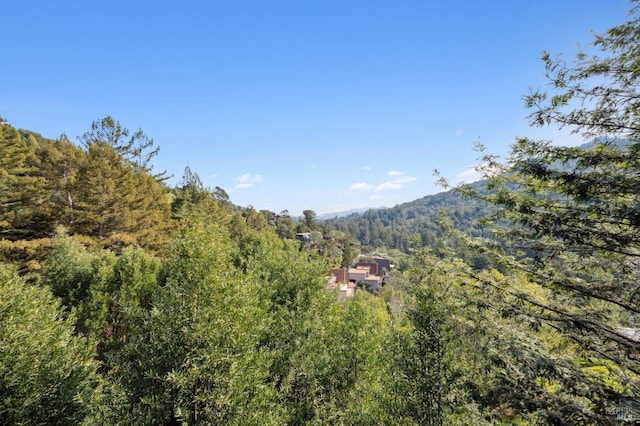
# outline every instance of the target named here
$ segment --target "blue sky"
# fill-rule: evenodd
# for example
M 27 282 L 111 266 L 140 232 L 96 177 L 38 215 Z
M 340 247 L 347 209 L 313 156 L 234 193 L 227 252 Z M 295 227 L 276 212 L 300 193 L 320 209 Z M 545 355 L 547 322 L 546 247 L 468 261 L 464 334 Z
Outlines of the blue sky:
M 437 192 L 433 168 L 455 183 L 476 163 L 475 142 L 482 142 L 492 153 L 505 154 L 516 136 L 547 137 L 566 144 L 579 141 L 550 129 L 529 129 L 522 98 L 530 88 L 545 87 L 540 56 L 544 49 L 570 59 L 579 44 L 586 48 L 592 40 L 591 31 L 600 32 L 627 19 L 628 3 L 624 0 L 580 0 L 320 1 L 176 0 L 136 1 L 22 0 L 3 3 L 0 30 L 3 60 L 0 69 L 0 113 L 10 124 L 54 138 L 65 132 L 72 140 L 89 129 L 91 122 L 109 114 L 130 129 L 142 128 L 161 149 L 154 166 L 176 176 L 169 182 L 178 183 L 187 164 L 210 187 L 220 186 L 228 191 L 234 203 L 278 212 L 285 209 L 296 215 L 309 207 L 320 214 L 364 207 L 391 206 Z

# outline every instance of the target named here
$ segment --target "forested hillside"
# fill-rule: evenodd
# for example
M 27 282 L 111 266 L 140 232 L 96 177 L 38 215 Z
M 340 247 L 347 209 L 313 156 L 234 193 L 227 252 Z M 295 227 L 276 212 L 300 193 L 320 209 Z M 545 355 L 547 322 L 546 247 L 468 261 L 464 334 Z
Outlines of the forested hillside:
M 187 168 L 181 182 L 173 188 L 151 166 L 157 148 L 142 131 L 130 132 L 110 116 L 98 121 L 74 144 L 65 137 L 54 140 L 0 122 L 0 424 L 165 425 L 185 424 L 252 425 L 471 425 L 496 424 L 612 425 L 640 420 L 640 134 L 638 110 L 640 21 L 634 8 L 628 21 L 595 38 L 601 56 L 578 54 L 571 64 L 544 54 L 550 92 L 535 91 L 526 97 L 532 126 L 568 126 L 593 144 L 585 147 L 564 147 L 526 138 L 518 139 L 505 161 L 484 152 L 480 167 L 487 172 L 482 186 L 467 186 L 385 211 L 369 211 L 361 219 L 330 222 L 344 233 L 331 235 L 308 209 L 302 219 L 233 205 L 223 188 L 205 188 L 197 174 Z M 361 289 L 347 299 L 327 287 L 329 267 L 350 265 L 354 257 L 346 233 L 351 232 L 369 246 L 395 246 L 410 251 L 410 261 L 392 272 L 385 286 L 373 293 Z M 295 232 L 304 232 L 315 243 L 295 240 Z M 483 227 L 471 224 L 481 214 Z
M 138 244 L 155 252 L 161 251 L 169 238 L 172 225 L 172 193 L 164 186 L 161 176 L 152 174 L 150 161 L 154 154 L 153 142 L 140 131 L 131 134 L 108 116 L 101 121 L 93 123 L 91 130 L 80 138 L 81 146 L 76 145 L 63 136 L 56 140 L 45 139 L 36 133 L 16 129 L 6 122 L 0 122 L 1 135 L 0 140 L 2 175 L 0 198 L 0 221 L 3 240 L 2 257 L 16 261 L 34 260 L 33 264 L 27 266 L 38 269 L 37 263 L 50 245 L 49 239 L 61 228 L 70 233 L 89 237 L 107 247 L 123 244 Z
M 180 183 L 172 188 L 165 184 L 166 177 L 164 172 L 155 173 L 151 162 L 159 150 L 142 130 L 130 131 L 110 116 L 90 124 L 90 129 L 74 143 L 64 135 L 57 139 L 47 139 L 32 131 L 16 129 L 4 120 L 0 121 L 0 149 L 2 153 L 0 173 L 0 231 L 2 238 L 0 249 L 0 260 L 18 264 L 22 271 L 38 271 L 51 249 L 54 236 L 70 235 L 92 249 L 109 249 L 117 252 L 125 246 L 138 246 L 160 257 L 166 256 L 170 239 L 181 227 L 181 223 L 197 209 L 212 218 L 224 212 L 230 216 L 233 233 L 239 235 L 248 226 L 260 229 L 267 227 L 265 217 L 251 208 L 243 208 L 232 205 L 226 192 L 222 188 L 206 189 L 199 177 L 187 167 Z
M 323 221 L 325 227 L 346 233 L 359 242 L 364 252 L 396 250 L 406 253 L 424 247 L 437 245 L 439 240 L 445 237 L 446 229 L 452 228 L 474 237 L 495 237 L 483 220 L 494 212 L 494 206 L 481 197 L 468 195 L 471 194 L 487 194 L 487 179 L 457 188 L 450 189 L 434 195 L 429 195 L 413 201 L 397 205 L 392 208 L 373 209 Z M 579 146 L 584 150 L 594 149 L 599 145 L 606 144 L 611 147 L 624 148 L 629 145 L 629 140 L 600 137 Z M 576 161 L 570 161 L 566 163 L 559 162 L 553 165 L 567 173 L 576 167 Z
M 395 249 L 408 253 L 410 249 L 417 249 L 427 246 L 434 246 L 443 236 L 442 220 L 446 218 L 452 221 L 452 226 L 470 235 L 481 237 L 485 235 L 488 231 L 479 223 L 479 219 L 487 215 L 490 211 L 489 205 L 483 201 L 475 198 L 463 198 L 457 189 L 452 189 L 435 195 L 429 195 L 414 201 L 397 205 L 393 208 L 375 209 L 338 218 L 327 220 L 323 222 L 327 227 L 345 232 L 352 236 L 360 242 L 364 251 Z M 483 183 L 472 184 L 474 188 L 481 189 Z

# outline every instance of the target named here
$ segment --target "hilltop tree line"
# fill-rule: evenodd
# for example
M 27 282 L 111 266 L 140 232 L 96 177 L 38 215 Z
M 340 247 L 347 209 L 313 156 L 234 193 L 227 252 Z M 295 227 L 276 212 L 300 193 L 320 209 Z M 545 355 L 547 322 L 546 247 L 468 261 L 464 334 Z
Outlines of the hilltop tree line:
M 35 133 L 17 130 L 6 122 L 0 122 L 1 129 L 0 146 L 2 150 L 2 186 L 0 210 L 3 238 L 10 241 L 39 239 L 52 236 L 58 226 L 65 226 L 70 232 L 94 237 L 104 240 L 118 234 L 126 234 L 133 241 L 151 247 L 156 237 L 164 234 L 171 216 L 171 201 L 162 184 L 162 175 L 151 174 L 150 161 L 157 151 L 153 149 L 153 141 L 140 131 L 131 134 L 110 116 L 91 125 L 91 130 L 79 138 L 80 147 L 63 136 L 56 140 L 46 139 Z
M 208 189 L 189 168 L 174 189 L 150 166 L 157 149 L 142 131 L 131 133 L 110 117 L 97 122 L 75 144 L 63 137 L 53 141 L 2 122 L 0 168 L 0 424 L 222 424 L 226 425 L 373 424 L 405 425 L 484 424 L 616 424 L 640 419 L 640 328 L 638 324 L 640 268 L 640 132 L 638 114 L 639 24 L 635 6 L 628 21 L 595 38 L 600 55 L 579 54 L 570 63 L 546 53 L 543 58 L 550 87 L 526 96 L 532 125 L 567 127 L 595 143 L 586 147 L 563 147 L 525 138 L 516 141 L 508 158 L 503 160 L 483 151 L 478 169 L 486 172 L 486 185 L 458 187 L 456 202 L 444 195 L 436 200 L 446 214 L 422 219 L 419 204 L 392 213 L 429 226 L 401 229 L 389 241 L 385 230 L 396 220 L 384 212 L 368 212 L 376 225 L 347 225 L 336 235 L 308 209 L 298 222 L 286 212 L 277 213 L 233 206 L 223 188 Z M 348 231 L 370 246 L 395 244 L 409 234 L 409 260 L 392 273 L 386 286 L 374 294 L 361 290 L 345 301 L 325 286 L 327 268 L 349 260 Z M 306 245 L 291 237 L 300 232 L 330 237 Z M 473 225 L 471 217 L 479 205 L 483 210 L 481 221 Z
M 166 172 L 155 173 L 151 162 L 159 150 L 142 130 L 132 132 L 110 116 L 92 123 L 90 130 L 73 142 L 64 135 L 57 139 L 48 139 L 35 132 L 17 129 L 0 118 L 0 236 L 0 260 L 17 263 L 25 270 L 38 271 L 51 248 L 53 236 L 68 233 L 96 248 L 118 249 L 128 246 L 139 246 L 160 257 L 166 254 L 170 237 L 180 229 L 182 221 L 196 210 L 212 218 L 222 211 L 230 214 L 229 220 L 233 236 L 241 235 L 245 227 L 260 229 L 271 227 L 284 239 L 295 239 L 296 233 L 314 231 L 328 233 L 315 220 L 315 212 L 306 209 L 303 220 L 294 219 L 286 210 L 277 214 L 266 210 L 258 212 L 250 207 L 242 208 L 232 204 L 226 191 L 220 187 L 206 188 L 198 175 L 187 166 L 179 184 L 171 188 L 166 183 Z M 327 243 L 324 248 L 332 253 L 334 264 L 342 262 L 342 251 Z
M 435 246 L 445 235 L 442 225 L 446 213 L 446 220 L 451 221 L 456 228 L 472 236 L 482 237 L 490 233 L 489 229 L 477 221 L 491 211 L 489 205 L 481 200 L 464 198 L 455 190 L 450 190 L 439 194 L 428 196 L 390 208 L 369 210 L 361 214 L 352 214 L 344 217 L 327 220 L 323 222 L 327 227 L 344 232 L 353 237 L 362 245 L 363 251 L 386 251 L 390 249 L 395 249 L 405 253 L 428 246 Z M 480 188 L 481 184 L 473 185 Z

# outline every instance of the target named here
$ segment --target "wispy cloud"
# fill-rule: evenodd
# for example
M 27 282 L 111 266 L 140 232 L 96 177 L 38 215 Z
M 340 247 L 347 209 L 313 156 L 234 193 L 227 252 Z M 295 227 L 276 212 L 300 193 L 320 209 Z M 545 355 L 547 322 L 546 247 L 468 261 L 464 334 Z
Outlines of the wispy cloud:
M 458 183 L 471 183 L 487 178 L 491 177 L 501 172 L 498 168 L 492 168 L 487 165 L 480 165 L 478 166 L 472 167 L 464 171 L 460 172 L 457 176 Z
M 477 171 L 475 167 L 472 167 L 460 173 L 457 176 L 458 181 L 473 182 L 482 178 L 482 176 L 481 172 Z
M 403 186 L 401 183 L 397 183 L 392 181 L 388 181 L 381 184 L 376 187 L 375 190 L 377 192 L 391 190 L 398 190 L 403 188 Z
M 370 171 L 372 170 L 371 166 L 366 165 L 362 167 L 362 170 L 365 171 Z
M 350 191 L 368 191 L 372 190 L 376 192 L 398 190 L 402 189 L 404 185 L 415 181 L 418 179 L 411 176 L 407 176 L 405 172 L 391 170 L 386 174 L 393 179 L 391 179 L 383 182 L 375 186 L 365 182 L 360 182 L 351 184 Z
M 358 182 L 360 183 L 355 183 L 350 186 L 350 191 L 367 191 L 373 188 L 373 186 L 365 182 Z
M 393 178 L 392 180 L 384 182 L 376 187 L 375 192 L 394 190 L 399 190 L 403 188 L 405 184 L 413 182 L 417 180 L 417 178 L 411 176 L 407 176 L 405 172 L 392 170 L 387 173 L 388 176 Z
M 393 180 L 393 183 L 400 184 L 410 183 L 415 181 L 418 180 L 414 177 L 406 176 L 402 176 Z
M 234 189 L 247 189 L 253 187 L 254 184 L 263 182 L 263 177 L 259 174 L 252 175 L 251 173 L 246 173 L 236 178 L 237 183 L 234 187 Z

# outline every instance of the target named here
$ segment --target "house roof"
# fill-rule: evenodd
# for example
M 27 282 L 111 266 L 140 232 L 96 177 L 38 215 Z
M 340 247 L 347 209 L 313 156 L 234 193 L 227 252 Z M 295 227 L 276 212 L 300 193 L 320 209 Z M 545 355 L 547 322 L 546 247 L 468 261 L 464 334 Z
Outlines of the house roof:
M 389 273 L 391 270 L 391 265 L 389 259 L 387 259 L 379 257 L 374 257 L 373 259 L 376 263 L 378 266 L 380 272 L 382 269 L 386 269 Z
M 359 262 L 356 266 L 357 268 L 366 267 L 369 269 L 370 274 L 374 275 L 378 275 L 379 269 L 379 265 L 376 263 L 363 262 Z
M 336 283 L 342 283 L 349 282 L 349 271 L 345 268 L 338 268 L 336 269 L 330 269 L 329 271 L 329 275 L 332 275 L 336 277 Z

